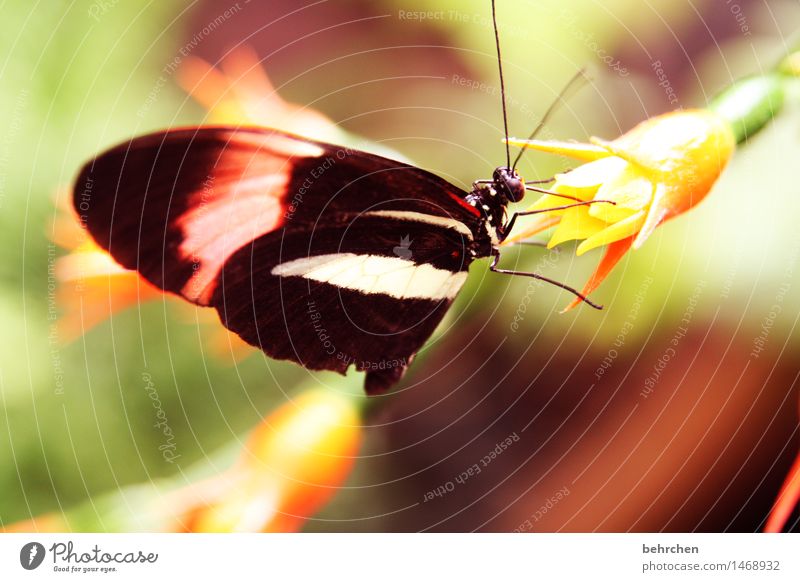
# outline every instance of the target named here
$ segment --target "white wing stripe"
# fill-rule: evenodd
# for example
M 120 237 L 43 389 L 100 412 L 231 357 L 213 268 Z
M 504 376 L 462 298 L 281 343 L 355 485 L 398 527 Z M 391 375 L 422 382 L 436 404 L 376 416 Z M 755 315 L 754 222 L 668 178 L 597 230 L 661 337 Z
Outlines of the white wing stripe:
M 372 211 L 364 213 L 364 216 L 377 216 L 397 219 L 407 221 L 421 222 L 427 224 L 448 228 L 455 230 L 471 240 L 472 238 L 472 233 L 468 226 L 458 220 L 439 216 L 416 212 L 409 211 L 405 211 L 383 210 L 385 211 Z
M 412 261 L 394 257 L 348 253 L 336 253 L 292 260 L 275 266 L 271 271 L 273 275 L 285 277 L 296 276 L 366 293 L 384 294 L 400 299 L 416 298 L 433 300 L 450 299 L 454 298 L 466 280 L 467 271 L 455 272 L 438 268 L 426 263 L 418 264 Z

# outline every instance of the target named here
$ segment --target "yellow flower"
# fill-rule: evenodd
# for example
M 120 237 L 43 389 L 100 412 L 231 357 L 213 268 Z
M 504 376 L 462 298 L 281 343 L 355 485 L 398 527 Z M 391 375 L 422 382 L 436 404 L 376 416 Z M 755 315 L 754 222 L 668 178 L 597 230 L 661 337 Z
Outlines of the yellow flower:
M 570 157 L 589 162 L 569 172 L 557 175 L 549 194 L 543 196 L 528 210 L 542 212 L 506 240 L 506 245 L 556 226 L 547 247 L 571 240 L 581 241 L 577 248 L 577 256 L 597 247 L 607 246 L 606 254 L 582 292 L 585 296 L 595 289 L 630 248 L 638 249 L 661 223 L 690 209 L 706 196 L 728 162 L 735 148 L 734 134 L 725 119 L 712 111 L 699 109 L 668 113 L 647 120 L 611 142 L 592 137 L 589 144 L 509 139 L 510 144 Z M 597 202 L 560 210 L 546 210 L 589 201 Z M 564 311 L 574 308 L 581 300 L 576 298 Z

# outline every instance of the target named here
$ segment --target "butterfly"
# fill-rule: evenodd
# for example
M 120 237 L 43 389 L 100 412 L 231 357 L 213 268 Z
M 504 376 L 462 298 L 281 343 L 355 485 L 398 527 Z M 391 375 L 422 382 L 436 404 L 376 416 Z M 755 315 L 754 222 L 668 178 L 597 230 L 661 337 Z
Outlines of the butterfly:
M 507 164 L 496 169 L 491 179 L 476 181 L 467 192 L 430 172 L 399 161 L 266 128 L 232 127 L 196 127 L 168 130 L 132 139 L 97 156 L 82 168 L 74 186 L 73 203 L 82 223 L 97 243 L 124 267 L 137 270 L 148 281 L 197 305 L 216 308 L 223 325 L 273 358 L 293 361 L 311 370 L 332 370 L 343 374 L 352 366 L 365 372 L 365 390 L 370 394 L 386 391 L 401 379 L 416 354 L 437 327 L 466 280 L 469 267 L 475 260 L 491 257 L 490 270 L 500 273 L 536 277 L 581 295 L 575 290 L 537 274 L 498 269 L 500 243 L 508 236 L 521 212 L 508 216 L 508 204 L 520 201 L 528 190 L 542 191 L 525 182 L 513 166 L 506 146 Z

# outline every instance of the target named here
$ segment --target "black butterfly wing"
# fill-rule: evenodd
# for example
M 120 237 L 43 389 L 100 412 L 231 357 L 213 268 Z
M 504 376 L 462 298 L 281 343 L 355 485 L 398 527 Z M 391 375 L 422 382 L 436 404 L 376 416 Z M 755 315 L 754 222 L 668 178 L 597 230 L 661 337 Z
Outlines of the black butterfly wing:
M 148 280 L 195 303 L 215 307 L 226 326 L 274 358 L 293 360 L 309 368 L 345 372 L 350 365 L 368 371 L 367 388 L 384 389 L 400 378 L 411 359 L 437 326 L 466 277 L 475 235 L 481 224 L 480 213 L 463 201 L 464 192 L 429 172 L 386 158 L 263 129 L 195 128 L 169 131 L 133 139 L 97 157 L 83 168 L 75 185 L 74 206 L 94 239 L 125 267 L 137 270 Z
M 374 378 L 402 373 L 412 357 L 434 330 L 466 277 L 467 262 L 463 258 L 463 241 L 442 229 L 411 235 L 411 251 L 419 261 L 435 258 L 443 269 L 381 253 L 392 250 L 410 231 L 401 220 L 389 225 L 384 218 L 356 218 L 344 233 L 337 227 L 319 228 L 310 233 L 288 229 L 280 236 L 265 236 L 239 250 L 223 269 L 220 284 L 212 300 L 226 326 L 274 357 L 294 360 L 311 369 L 331 369 L 343 372 L 352 364 L 358 369 L 374 372 Z M 459 249 L 458 257 L 442 255 L 442 248 Z

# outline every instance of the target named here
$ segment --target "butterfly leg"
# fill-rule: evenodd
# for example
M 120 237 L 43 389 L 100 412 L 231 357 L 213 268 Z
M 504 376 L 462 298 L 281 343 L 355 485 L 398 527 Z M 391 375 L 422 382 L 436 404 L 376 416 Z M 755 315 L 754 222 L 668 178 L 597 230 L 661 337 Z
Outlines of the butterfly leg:
M 527 182 L 525 188 L 526 190 L 549 195 L 566 199 L 572 200 L 578 202 L 583 201 L 578 197 L 556 192 L 549 190 L 532 186 L 530 185 L 534 182 Z
M 528 246 L 533 246 L 543 248 L 547 248 L 547 243 L 543 241 L 533 240 L 528 241 L 518 241 L 512 242 L 509 246 L 521 245 Z
M 534 272 L 523 272 L 497 268 L 500 260 L 500 253 L 498 249 L 494 249 L 492 261 L 490 265 L 490 271 L 503 274 L 530 277 L 548 283 L 565 290 L 578 297 L 590 306 L 600 311 L 604 308 L 600 305 L 596 304 L 590 300 L 584 295 L 575 289 L 567 285 Z
M 472 183 L 472 188 L 474 192 L 482 187 L 485 187 L 491 184 L 493 184 L 493 180 L 477 180 Z

